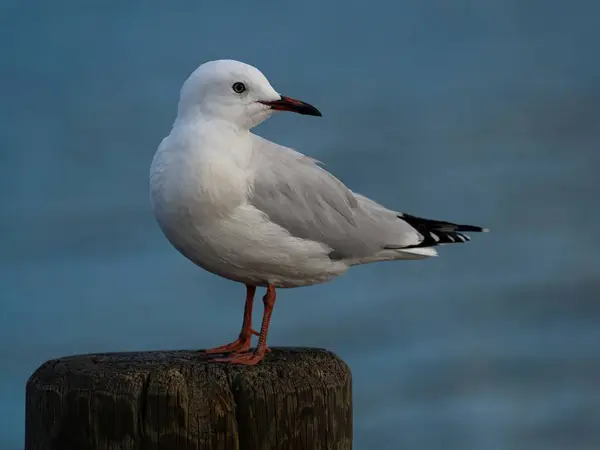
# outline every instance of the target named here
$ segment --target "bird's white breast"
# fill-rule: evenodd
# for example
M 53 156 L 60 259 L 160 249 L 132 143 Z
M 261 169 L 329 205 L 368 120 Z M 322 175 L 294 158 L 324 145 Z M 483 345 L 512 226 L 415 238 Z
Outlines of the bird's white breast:
M 256 285 L 264 285 L 268 282 L 280 287 L 305 285 L 324 281 L 346 270 L 347 266 L 340 262 L 333 262 L 328 258 L 329 248 L 322 244 L 294 237 L 281 227 L 270 221 L 266 215 L 248 203 L 248 195 L 254 180 L 251 139 L 229 140 L 233 144 L 229 149 L 219 145 L 207 145 L 202 136 L 188 137 L 172 133 L 160 146 L 153 160 L 150 178 L 152 203 L 155 216 L 163 232 L 174 247 L 190 260 L 207 270 L 227 278 Z
M 218 221 L 230 216 L 239 206 L 245 203 L 248 187 L 247 174 L 249 157 L 243 145 L 229 139 L 229 147 L 223 147 L 218 139 L 208 142 L 202 135 L 185 130 L 174 129 L 170 135 L 163 140 L 155 155 L 151 166 L 150 177 L 151 200 L 155 216 L 162 230 L 175 247 L 181 251 L 185 248 L 196 247 L 203 244 L 203 230 L 218 226 Z
M 248 179 L 247 174 L 250 156 L 243 146 L 231 141 L 226 147 L 207 141 L 200 136 L 194 136 L 187 133 L 180 133 L 176 130 L 161 143 L 154 157 L 151 168 L 150 181 L 153 206 L 157 215 L 166 220 L 181 216 L 192 216 L 196 224 L 209 222 L 226 215 L 245 202 L 248 189 Z

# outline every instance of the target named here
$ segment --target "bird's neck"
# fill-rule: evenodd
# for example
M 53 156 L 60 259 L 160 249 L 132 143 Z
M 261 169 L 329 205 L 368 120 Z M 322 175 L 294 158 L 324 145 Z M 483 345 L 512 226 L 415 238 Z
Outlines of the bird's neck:
M 176 123 L 172 132 L 183 145 L 184 151 L 191 158 L 202 164 L 208 164 L 214 161 L 225 161 L 244 166 L 249 158 L 251 151 L 251 140 L 249 130 L 238 127 L 230 122 L 216 119 L 198 119 L 192 121 L 188 120 Z
M 185 129 L 187 133 L 192 132 L 202 134 L 218 136 L 228 136 L 232 137 L 245 134 L 249 132 L 248 128 L 235 123 L 235 122 L 217 117 L 214 117 L 192 112 L 182 115 L 178 115 L 173 125 L 173 129 Z
M 171 133 L 163 148 L 159 149 L 153 163 L 152 178 L 154 201 L 163 216 L 174 215 L 184 222 L 193 219 L 204 223 L 229 214 L 246 201 L 246 194 L 249 188 L 248 176 L 252 154 L 251 140 L 240 131 L 221 121 L 209 120 L 207 121 L 180 121 L 175 124 Z

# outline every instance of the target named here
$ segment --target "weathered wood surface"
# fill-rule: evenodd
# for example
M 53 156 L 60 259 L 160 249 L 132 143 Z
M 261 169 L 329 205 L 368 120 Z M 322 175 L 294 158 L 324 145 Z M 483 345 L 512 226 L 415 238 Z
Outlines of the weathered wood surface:
M 333 353 L 320 349 L 273 348 L 262 363 L 253 367 L 240 366 L 211 362 L 199 353 L 191 351 L 168 351 L 82 355 L 51 360 L 43 364 L 28 380 L 26 394 L 26 450 L 174 450 L 211 449 L 269 450 L 274 449 L 307 450 L 352 449 L 352 419 L 351 374 L 347 365 Z

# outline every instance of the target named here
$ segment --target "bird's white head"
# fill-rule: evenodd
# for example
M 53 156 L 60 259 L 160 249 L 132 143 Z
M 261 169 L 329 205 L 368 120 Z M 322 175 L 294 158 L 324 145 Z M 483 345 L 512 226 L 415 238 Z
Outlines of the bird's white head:
M 271 116 L 274 111 L 291 111 L 302 114 L 317 116 L 321 116 L 320 112 L 312 105 L 292 98 L 280 95 L 271 85 L 264 75 L 255 67 L 238 61 L 230 60 L 217 60 L 204 63 L 195 70 L 184 83 L 181 90 L 178 111 L 178 119 L 190 119 L 199 118 L 225 121 L 237 127 L 249 129 L 259 124 Z

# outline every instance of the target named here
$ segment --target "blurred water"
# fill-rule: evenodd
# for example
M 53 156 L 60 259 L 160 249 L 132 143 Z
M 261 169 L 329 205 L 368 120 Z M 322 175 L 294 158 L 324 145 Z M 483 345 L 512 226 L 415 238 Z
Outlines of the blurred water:
M 270 344 L 323 346 L 337 352 L 354 370 L 356 449 L 597 449 L 600 445 L 600 281 L 596 256 L 599 246 L 600 82 L 599 3 L 515 0 L 403 2 L 275 2 L 219 3 L 183 2 L 22 2 L 0 1 L 0 37 L 3 43 L 0 91 L 0 194 L 2 207 L 0 243 L 0 449 L 23 448 L 24 384 L 34 368 L 49 358 L 81 352 L 207 347 L 228 341 L 239 331 L 244 288 L 199 270 L 169 246 L 151 217 L 147 189 L 148 168 L 155 148 L 172 124 L 180 84 L 200 62 L 229 56 L 259 66 L 280 91 L 315 104 L 325 115 L 320 119 L 281 114 L 258 129 L 259 134 L 313 155 L 353 188 L 392 207 L 419 215 L 489 226 L 494 233 L 475 237 L 469 245 L 445 247 L 439 259 L 380 264 L 352 269 L 348 275 L 324 285 L 281 292 L 274 316 Z

